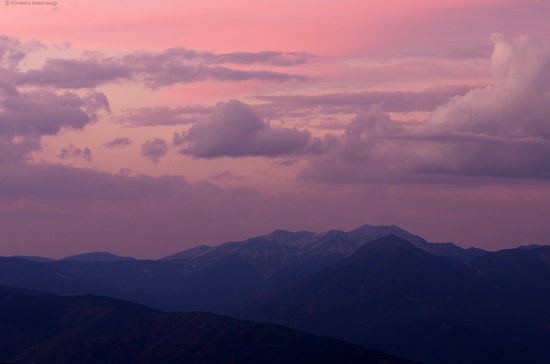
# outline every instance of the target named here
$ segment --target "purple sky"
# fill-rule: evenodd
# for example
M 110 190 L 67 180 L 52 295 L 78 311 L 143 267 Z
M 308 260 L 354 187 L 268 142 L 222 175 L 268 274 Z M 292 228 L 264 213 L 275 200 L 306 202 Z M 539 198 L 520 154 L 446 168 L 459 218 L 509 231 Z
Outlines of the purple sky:
M 158 258 L 201 244 L 216 244 L 268 233 L 276 229 L 324 231 L 332 229 L 350 230 L 363 224 L 400 226 L 431 241 L 452 241 L 462 246 L 497 249 L 550 241 L 550 2 L 537 0 L 399 1 L 320 0 L 290 1 L 170 1 L 162 2 L 99 0 L 92 2 L 59 0 L 57 6 L 7 4 L 1 8 L 0 65 L 0 255 L 38 255 L 56 258 L 88 251 L 105 251 L 142 258 Z

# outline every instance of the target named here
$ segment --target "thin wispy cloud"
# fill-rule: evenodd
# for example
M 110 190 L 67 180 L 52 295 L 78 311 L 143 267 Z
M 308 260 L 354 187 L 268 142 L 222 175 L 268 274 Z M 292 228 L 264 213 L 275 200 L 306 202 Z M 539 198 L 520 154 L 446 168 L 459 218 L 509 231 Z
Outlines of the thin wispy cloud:
M 158 53 L 141 51 L 127 54 L 119 57 L 108 57 L 97 54 L 87 58 L 77 59 L 47 59 L 42 67 L 22 72 L 17 72 L 13 75 L 19 85 L 49 86 L 67 89 L 94 88 L 101 85 L 123 81 L 134 81 L 143 82 L 147 87 L 155 89 L 160 87 L 205 81 L 242 81 L 255 80 L 280 82 L 291 81 L 306 81 L 308 76 L 261 69 L 249 69 L 245 70 L 228 67 L 224 63 L 243 64 L 260 64 L 290 67 L 308 62 L 313 56 L 303 53 L 290 53 L 267 51 L 255 52 L 237 52 L 218 55 L 213 53 L 180 48 L 174 48 Z M 5 57 L 6 61 L 13 65 L 17 64 L 25 57 L 26 53 L 12 53 Z M 12 49 L 20 44 L 12 40 L 5 48 Z
M 120 147 L 124 147 L 128 145 L 132 142 L 130 138 L 124 137 L 119 137 L 121 138 L 116 138 L 108 142 L 103 143 L 104 146 L 108 148 Z
M 112 121 L 132 127 L 163 125 L 167 126 L 172 125 L 179 125 L 192 124 L 206 118 L 212 111 L 212 107 L 199 105 L 193 105 L 195 106 L 169 107 L 154 107 L 126 110 Z

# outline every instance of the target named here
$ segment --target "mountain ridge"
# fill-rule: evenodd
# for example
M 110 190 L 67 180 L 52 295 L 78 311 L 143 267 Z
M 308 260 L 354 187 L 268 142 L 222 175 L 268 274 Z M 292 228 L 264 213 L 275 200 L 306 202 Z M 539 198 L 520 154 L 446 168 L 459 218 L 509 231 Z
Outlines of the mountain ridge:
M 550 293 L 550 272 L 535 253 L 521 251 L 510 254 L 487 253 L 467 265 L 447 257 L 429 254 L 396 235 L 388 235 L 364 245 L 349 257 L 308 277 L 279 293 L 267 298 L 247 303 L 232 313 L 237 317 L 265 322 L 279 323 L 294 328 L 334 337 L 428 363 L 516 363 L 528 358 L 530 363 L 545 363 L 550 357 L 550 351 L 545 344 L 550 338 Z M 506 275 L 508 266 L 516 264 L 517 256 L 530 255 L 513 275 Z M 521 276 L 523 270 L 538 259 L 536 270 L 526 270 L 527 276 Z M 538 277 L 539 282 L 530 285 L 533 277 Z M 485 347 L 479 345 L 479 341 L 486 341 Z
M 121 261 L 136 260 L 135 258 L 127 256 L 120 256 L 107 252 L 102 251 L 100 252 L 91 252 L 73 255 L 62 258 L 61 260 L 68 260 L 84 262 L 100 262 Z
M 304 362 L 329 363 L 342 362 L 346 363 L 403 364 L 413 362 L 376 351 L 370 350 L 332 338 L 317 336 L 275 325 L 247 322 L 208 313 L 164 313 L 134 303 L 96 296 L 77 296 L 71 297 L 26 295 L 12 292 L 0 294 L 0 335 L 3 339 L 0 349 L 0 360 L 22 363 L 100 363 L 107 364 L 176 362 L 195 363 L 254 363 L 258 362 L 281 363 L 300 363 Z
M 91 294 L 129 300 L 163 311 L 205 311 L 280 324 L 317 334 L 331 336 L 401 356 L 433 363 L 509 363 L 516 362 L 545 363 L 550 361 L 550 354 L 543 344 L 550 340 L 550 246 L 530 246 L 492 252 L 459 248 L 453 244 L 431 243 L 396 226 L 364 225 L 351 231 L 331 230 L 323 233 L 275 231 L 269 234 L 213 247 L 201 246 L 186 251 L 186 257 L 179 259 L 95 261 L 59 260 L 39 262 L 17 258 L 0 258 L 0 285 L 63 295 Z
M 219 255 L 236 254 L 243 256 L 250 254 L 253 246 L 255 248 L 256 258 L 260 258 L 260 248 L 280 251 L 286 253 L 286 259 L 313 253 L 318 255 L 323 253 L 330 252 L 341 258 L 351 255 L 357 249 L 366 242 L 379 238 L 389 234 L 394 234 L 408 240 L 416 246 L 432 254 L 449 256 L 459 261 L 466 262 L 486 253 L 486 251 L 476 248 L 464 249 L 452 243 L 430 243 L 422 238 L 394 225 L 387 226 L 383 225 L 375 226 L 366 224 L 347 232 L 340 230 L 332 230 L 322 233 L 317 233 L 306 231 L 293 232 L 282 230 L 276 230 L 271 233 L 236 242 L 229 242 L 214 246 L 202 246 L 203 248 L 196 247 L 161 258 L 166 260 L 181 259 L 192 257 L 197 257 L 196 250 L 201 249 L 200 256 L 202 260 L 207 256 L 214 259 Z

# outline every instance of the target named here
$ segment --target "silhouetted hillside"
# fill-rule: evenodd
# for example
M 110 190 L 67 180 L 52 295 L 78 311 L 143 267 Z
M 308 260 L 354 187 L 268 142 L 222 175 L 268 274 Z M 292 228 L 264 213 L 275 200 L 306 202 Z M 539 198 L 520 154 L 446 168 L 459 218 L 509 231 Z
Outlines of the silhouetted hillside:
M 409 362 L 378 352 L 370 351 L 348 343 L 325 337 L 316 336 L 274 325 L 251 323 L 206 313 L 164 313 L 131 303 L 102 297 L 90 296 L 66 297 L 28 295 L 13 293 L 0 293 L 0 360 L 21 363 L 191 363 L 405 363 Z

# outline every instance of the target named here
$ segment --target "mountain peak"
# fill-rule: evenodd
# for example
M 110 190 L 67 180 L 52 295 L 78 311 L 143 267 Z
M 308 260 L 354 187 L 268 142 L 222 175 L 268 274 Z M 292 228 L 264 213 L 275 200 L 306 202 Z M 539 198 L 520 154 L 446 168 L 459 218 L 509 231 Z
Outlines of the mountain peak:
M 408 241 L 394 234 L 389 234 L 378 239 L 369 242 L 360 247 L 350 258 L 355 259 L 363 257 L 381 254 L 388 255 L 392 255 L 397 253 L 406 251 L 411 252 L 418 252 L 425 253 Z
M 89 252 L 91 253 L 86 253 L 69 256 L 62 259 L 63 260 L 67 260 L 83 262 L 108 262 L 130 260 L 136 260 L 132 257 L 126 257 L 115 255 L 111 253 L 107 252 Z
M 394 225 L 380 225 L 378 226 L 365 224 L 349 232 L 350 235 L 363 238 L 366 238 L 370 240 L 379 238 L 388 235 L 393 234 L 398 236 L 407 237 L 414 237 L 414 235 L 399 227 Z

